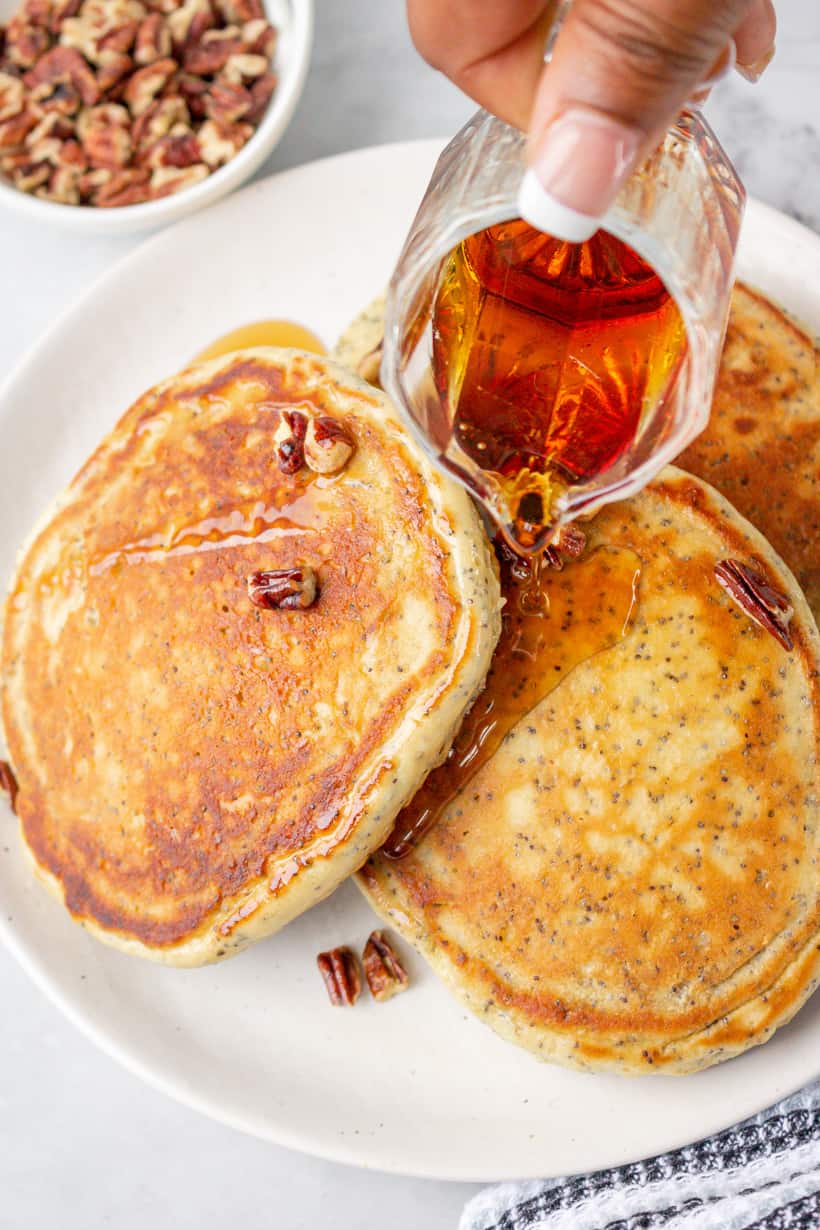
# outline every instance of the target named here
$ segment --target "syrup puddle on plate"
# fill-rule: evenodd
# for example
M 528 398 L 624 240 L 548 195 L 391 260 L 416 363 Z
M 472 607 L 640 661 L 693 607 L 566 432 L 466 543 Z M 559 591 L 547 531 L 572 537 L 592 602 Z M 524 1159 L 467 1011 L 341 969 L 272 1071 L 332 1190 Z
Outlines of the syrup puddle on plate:
M 497 750 L 508 732 L 565 679 L 574 667 L 625 639 L 636 613 L 641 565 L 640 557 L 630 549 L 598 547 L 584 558 L 558 571 L 549 568 L 540 556 L 531 564 L 502 565 L 502 591 L 506 600 L 502 616 L 502 630 L 485 687 L 466 716 L 447 759 L 431 773 L 408 805 L 399 813 L 394 829 L 381 851 L 391 860 L 406 856 L 430 830 L 450 802 Z
M 218 338 L 195 356 L 194 362 L 211 360 L 240 349 L 265 346 L 292 347 L 323 355 L 327 353 L 326 348 L 319 338 L 311 331 L 300 324 L 286 320 L 273 319 L 253 322 L 233 330 Z

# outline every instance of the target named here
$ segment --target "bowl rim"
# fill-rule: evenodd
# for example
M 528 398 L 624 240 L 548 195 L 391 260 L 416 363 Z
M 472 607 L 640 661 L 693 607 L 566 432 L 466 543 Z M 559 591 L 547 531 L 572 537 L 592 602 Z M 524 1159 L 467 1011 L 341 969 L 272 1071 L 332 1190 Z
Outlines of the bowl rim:
M 286 131 L 303 91 L 311 59 L 314 30 L 314 0 L 261 0 L 272 24 L 281 25 L 282 8 L 289 11 L 289 21 L 281 42 L 285 54 L 274 62 L 279 79 L 275 93 L 259 125 L 247 142 L 233 158 L 199 182 L 161 199 L 110 209 L 72 205 L 43 199 L 19 190 L 0 175 L 0 207 L 12 209 L 31 218 L 71 231 L 102 235 L 125 234 L 159 227 L 201 209 L 236 188 L 252 175 L 273 150 Z

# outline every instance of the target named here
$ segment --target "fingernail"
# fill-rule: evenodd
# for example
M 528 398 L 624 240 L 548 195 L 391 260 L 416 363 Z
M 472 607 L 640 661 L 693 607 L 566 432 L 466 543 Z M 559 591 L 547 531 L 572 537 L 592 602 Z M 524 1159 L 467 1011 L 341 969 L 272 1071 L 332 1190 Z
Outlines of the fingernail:
M 766 55 L 751 64 L 736 64 L 737 71 L 748 81 L 754 85 L 758 82 L 775 55 L 775 47 L 773 46 Z
M 550 125 L 533 162 L 522 182 L 518 202 L 520 216 L 536 228 L 569 242 L 581 242 L 591 237 L 599 227 L 600 222 L 630 171 L 641 141 L 641 134 L 602 114 L 581 108 L 571 108 Z

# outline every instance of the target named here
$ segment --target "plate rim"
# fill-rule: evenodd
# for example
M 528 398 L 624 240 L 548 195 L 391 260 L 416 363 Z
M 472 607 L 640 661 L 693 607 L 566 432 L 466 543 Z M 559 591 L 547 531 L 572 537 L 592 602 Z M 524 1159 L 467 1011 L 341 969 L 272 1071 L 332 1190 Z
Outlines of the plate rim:
M 157 1070 L 132 1047 L 121 1043 L 110 1029 L 98 1024 L 90 1008 L 60 986 L 39 950 L 31 950 L 4 913 L 0 913 L 0 940 L 36 986 L 81 1033 L 101 1051 L 147 1085 L 187 1107 L 244 1134 L 332 1162 L 413 1178 L 482 1183 L 527 1177 L 502 1169 L 492 1178 L 450 1159 L 441 1164 L 403 1163 L 400 1155 L 380 1156 L 377 1163 L 369 1162 L 360 1149 L 336 1137 L 318 1139 L 309 1131 L 278 1121 L 260 1120 L 253 1112 L 243 1118 L 211 1096 L 199 1096 L 195 1089 Z M 150 247 L 167 242 L 167 236 L 190 223 L 187 216 L 138 242 L 134 248 L 117 259 L 64 307 L 49 325 L 25 350 L 0 383 L 0 407 L 41 354 L 72 317 L 143 260 Z M 226 206 L 239 196 L 257 193 L 272 180 L 283 182 L 308 168 L 349 162 L 368 154 L 399 155 L 411 150 L 418 155 L 429 153 L 431 161 L 446 143 L 446 138 L 426 138 L 418 140 L 386 142 L 337 153 L 271 174 L 240 189 L 222 202 Z M 746 216 L 756 215 L 759 221 L 820 250 L 820 235 L 790 216 L 756 198 L 749 197 Z M 814 1070 L 793 1087 L 789 1082 L 780 1095 L 785 1098 L 820 1076 L 820 1051 Z M 716 1115 L 708 1134 L 726 1129 L 738 1120 L 727 1105 L 725 1116 Z M 634 1156 L 615 1153 L 608 1165 L 622 1165 L 640 1159 Z M 689 1137 L 677 1137 L 663 1149 L 679 1148 L 691 1142 Z

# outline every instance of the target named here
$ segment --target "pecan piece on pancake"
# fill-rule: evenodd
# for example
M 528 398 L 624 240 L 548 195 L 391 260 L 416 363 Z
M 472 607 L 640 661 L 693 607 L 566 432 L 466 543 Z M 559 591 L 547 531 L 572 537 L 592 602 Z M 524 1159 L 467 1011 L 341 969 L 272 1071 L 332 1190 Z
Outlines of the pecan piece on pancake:
M 714 568 L 715 578 L 730 597 L 752 620 L 769 633 L 788 651 L 793 650 L 793 639 L 789 625 L 795 610 L 782 593 L 771 586 L 763 574 L 751 564 L 735 559 L 726 559 L 718 562 Z
M 340 471 L 349 461 L 355 449 L 355 441 L 346 426 L 331 416 L 317 416 L 308 422 L 304 445 L 304 453 L 305 461 L 309 468 L 320 474 L 331 474 Z
M 306 415 L 299 411 L 283 410 L 273 438 L 278 467 L 281 472 L 290 475 L 296 474 L 305 464 L 305 443 L 308 421 Z
M 563 568 L 565 560 L 579 557 L 584 551 L 586 544 L 586 536 L 581 529 L 573 525 L 561 526 L 544 551 L 544 559 L 553 568 L 559 570 Z
M 372 996 L 378 1002 L 383 1002 L 408 988 L 409 983 L 408 976 L 395 951 L 381 930 L 374 930 L 369 937 L 365 946 L 362 959 L 365 976 Z
M 318 591 L 316 572 L 307 566 L 274 570 L 263 570 L 252 573 L 247 577 L 248 594 L 254 605 L 263 609 L 274 610 L 308 609 L 315 602 Z
M 0 790 L 8 796 L 10 806 L 13 812 L 16 810 L 16 801 L 19 789 L 15 775 L 9 763 L 0 759 Z
M 331 1003 L 335 1006 L 353 1006 L 361 993 L 361 978 L 357 959 L 352 951 L 347 946 L 341 946 L 317 955 L 317 965 L 322 977 Z

